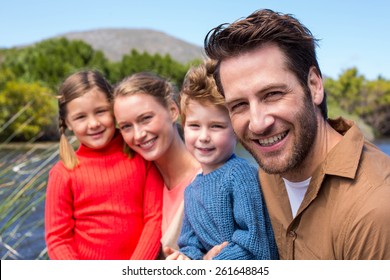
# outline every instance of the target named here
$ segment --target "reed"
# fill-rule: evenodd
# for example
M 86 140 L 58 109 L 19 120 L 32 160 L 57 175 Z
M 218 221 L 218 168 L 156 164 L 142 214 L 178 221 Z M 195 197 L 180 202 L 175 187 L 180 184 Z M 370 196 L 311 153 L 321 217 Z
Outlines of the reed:
M 58 143 L 49 143 L 44 145 L 35 143 L 11 144 L 12 138 L 17 135 L 15 134 L 7 138 L 4 142 L 0 143 L 0 259 L 47 259 L 47 252 L 44 237 L 44 204 L 48 173 L 52 166 L 58 159 Z

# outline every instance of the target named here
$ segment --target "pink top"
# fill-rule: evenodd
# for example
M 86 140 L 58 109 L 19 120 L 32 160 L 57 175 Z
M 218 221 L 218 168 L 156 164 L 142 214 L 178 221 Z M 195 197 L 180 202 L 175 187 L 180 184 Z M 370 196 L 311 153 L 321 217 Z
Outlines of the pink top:
M 164 235 L 175 216 L 182 203 L 184 199 L 184 191 L 186 187 L 190 184 L 195 177 L 200 171 L 198 167 L 192 171 L 190 175 L 183 179 L 180 183 L 170 190 L 165 186 L 163 192 L 163 207 L 162 214 L 163 218 L 162 223 L 162 234 Z

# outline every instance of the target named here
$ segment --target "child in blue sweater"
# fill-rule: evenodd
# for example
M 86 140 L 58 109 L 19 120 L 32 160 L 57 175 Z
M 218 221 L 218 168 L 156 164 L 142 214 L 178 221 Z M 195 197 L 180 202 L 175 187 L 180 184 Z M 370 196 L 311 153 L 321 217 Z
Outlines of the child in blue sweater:
M 175 259 L 201 259 L 213 247 L 227 241 L 228 243 L 213 259 L 227 260 L 240 259 L 278 259 L 278 253 L 268 213 L 261 192 L 257 168 L 251 165 L 247 161 L 236 156 L 234 152 L 237 142 L 223 98 L 217 91 L 212 75 L 215 65 L 213 61 L 207 61 L 203 64 L 190 70 L 187 74 L 181 94 L 181 106 L 185 140 L 187 148 L 200 163 L 202 167 L 202 171 L 186 189 L 184 196 L 184 216 L 182 228 L 178 243 L 180 250 Z

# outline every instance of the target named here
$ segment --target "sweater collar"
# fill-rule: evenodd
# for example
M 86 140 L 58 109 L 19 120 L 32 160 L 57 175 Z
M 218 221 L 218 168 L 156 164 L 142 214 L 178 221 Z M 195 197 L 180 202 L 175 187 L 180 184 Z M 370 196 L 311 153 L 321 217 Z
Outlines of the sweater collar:
M 204 177 L 210 177 L 219 176 L 219 174 L 224 172 L 225 168 L 227 168 L 227 163 L 232 160 L 236 158 L 237 156 L 233 153 L 226 161 L 225 163 L 218 168 L 209 173 L 205 175 L 202 172 L 197 175 L 197 176 Z

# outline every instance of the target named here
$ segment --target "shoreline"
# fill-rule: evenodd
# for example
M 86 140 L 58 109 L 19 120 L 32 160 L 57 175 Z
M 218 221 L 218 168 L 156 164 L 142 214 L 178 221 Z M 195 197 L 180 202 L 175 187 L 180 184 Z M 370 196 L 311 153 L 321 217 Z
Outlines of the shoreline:
M 52 147 L 59 144 L 59 142 L 53 142 L 55 141 L 51 142 L 35 142 L 31 143 L 27 142 L 12 142 L 4 144 L 0 144 L 0 151 L 3 149 L 29 149 L 33 148 L 40 149 L 44 149 Z

